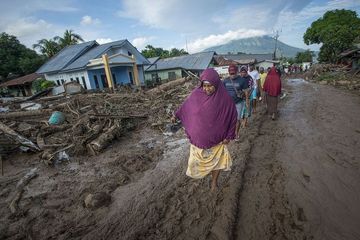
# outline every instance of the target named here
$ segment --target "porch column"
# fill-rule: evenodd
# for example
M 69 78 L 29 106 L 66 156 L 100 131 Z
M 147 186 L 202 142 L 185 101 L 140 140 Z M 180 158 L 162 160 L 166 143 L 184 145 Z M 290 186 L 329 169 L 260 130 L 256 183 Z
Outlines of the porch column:
M 140 86 L 139 76 L 137 67 L 136 60 L 134 55 L 132 55 L 133 63 L 133 68 L 134 78 L 136 86 Z
M 109 63 L 107 54 L 103 54 L 105 55 L 102 55 L 102 59 L 104 66 L 106 77 L 109 87 L 112 90 L 110 91 L 114 91 L 113 81 L 110 66 L 109 68 Z

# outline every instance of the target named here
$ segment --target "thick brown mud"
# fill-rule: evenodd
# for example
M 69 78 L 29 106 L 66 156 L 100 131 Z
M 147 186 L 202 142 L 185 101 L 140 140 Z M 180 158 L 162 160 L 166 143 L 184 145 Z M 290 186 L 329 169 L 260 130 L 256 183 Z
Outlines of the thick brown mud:
M 71 159 L 69 163 L 62 163 L 53 168 L 44 166 L 35 155 L 18 154 L 4 161 L 5 175 L 0 178 L 0 239 L 289 239 L 360 239 L 360 97 L 332 87 L 312 84 L 299 80 L 289 80 L 285 86 L 288 96 L 280 102 L 279 120 L 273 121 L 265 114 L 265 106 L 261 104 L 256 115 L 252 117 L 249 127 L 242 130 L 240 142 L 232 142 L 229 146 L 234 161 L 231 172 L 221 172 L 218 192 L 210 192 L 209 178 L 194 180 L 185 176 L 189 145 L 182 131 L 173 136 L 165 136 L 145 127 L 125 136 L 100 155 L 95 157 Z M 13 196 L 16 184 L 30 169 L 38 167 L 38 176 L 27 185 L 19 203 L 20 213 L 11 214 L 8 206 Z M 102 192 L 112 197 L 110 203 L 94 208 L 87 208 L 84 203 L 86 196 Z

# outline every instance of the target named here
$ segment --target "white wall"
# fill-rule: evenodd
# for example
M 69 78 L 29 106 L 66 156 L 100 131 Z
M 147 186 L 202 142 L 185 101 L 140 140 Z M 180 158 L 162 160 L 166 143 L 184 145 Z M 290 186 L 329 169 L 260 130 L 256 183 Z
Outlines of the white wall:
M 82 78 L 83 77 L 85 78 L 86 86 L 87 84 L 87 89 L 90 89 L 90 84 L 88 75 L 87 71 L 77 71 L 75 72 L 64 73 L 56 74 L 45 74 L 45 79 L 51 81 L 55 82 L 56 86 L 57 84 L 57 80 L 59 80 L 61 84 L 61 82 L 62 78 L 65 82 L 70 82 L 71 80 L 72 77 L 74 82 L 75 80 L 76 82 L 76 78 L 80 78 L 79 79 L 80 84 L 84 87 L 83 85 Z
M 270 68 L 274 65 L 272 64 L 274 63 L 265 61 L 263 62 L 262 62 L 255 64 L 255 66 L 260 68 L 261 67 L 262 67 L 266 70 L 269 66 Z

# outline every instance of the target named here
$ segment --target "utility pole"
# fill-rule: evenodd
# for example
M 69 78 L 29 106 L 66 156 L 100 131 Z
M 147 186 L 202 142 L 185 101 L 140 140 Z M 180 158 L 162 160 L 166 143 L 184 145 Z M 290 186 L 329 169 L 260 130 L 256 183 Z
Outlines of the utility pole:
M 274 38 L 275 40 L 275 46 L 273 60 L 276 60 L 276 56 L 277 44 L 279 35 L 279 31 L 277 30 L 276 30 Z

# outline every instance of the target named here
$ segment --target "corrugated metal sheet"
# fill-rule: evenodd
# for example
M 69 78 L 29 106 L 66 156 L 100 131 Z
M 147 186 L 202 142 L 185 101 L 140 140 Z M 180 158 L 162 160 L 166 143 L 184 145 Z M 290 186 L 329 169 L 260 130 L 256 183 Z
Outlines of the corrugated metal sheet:
M 96 41 L 89 41 L 91 42 L 87 42 L 68 46 L 63 49 L 57 54 L 48 61 L 37 70 L 37 73 L 41 74 L 42 73 L 58 72 L 71 63 L 84 52 L 90 48 L 97 44 Z
M 112 47 L 119 47 L 124 44 L 126 40 L 120 40 L 118 41 L 112 42 L 96 46 L 87 52 L 77 59 L 72 63 L 65 68 L 64 67 L 63 71 L 67 71 L 75 69 L 83 68 L 88 64 L 91 59 L 95 59 L 98 58 L 105 52 Z
M 237 62 L 233 60 L 227 59 L 222 56 L 214 56 L 215 61 L 217 66 L 228 66 L 233 64 L 234 65 L 238 65 L 238 62 Z
M 150 63 L 151 64 L 152 64 L 157 61 L 160 57 L 151 57 L 153 58 L 148 58 L 148 60 Z
M 210 51 L 212 52 L 202 52 L 194 54 L 180 56 L 178 57 L 174 57 L 170 58 L 160 59 L 152 66 L 148 69 L 146 71 L 162 70 L 169 69 L 181 68 L 189 70 L 203 70 L 207 68 L 211 62 L 215 53 L 216 52 Z

